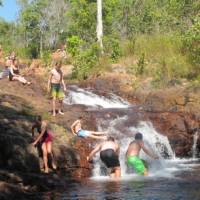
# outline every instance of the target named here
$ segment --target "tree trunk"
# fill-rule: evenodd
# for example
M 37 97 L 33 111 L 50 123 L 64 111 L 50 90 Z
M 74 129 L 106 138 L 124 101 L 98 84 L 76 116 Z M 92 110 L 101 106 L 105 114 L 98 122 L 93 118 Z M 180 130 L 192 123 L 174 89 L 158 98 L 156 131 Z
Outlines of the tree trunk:
M 102 0 L 97 0 L 97 40 L 100 46 L 102 53 L 103 51 L 103 44 L 102 40 L 103 36 L 103 30 L 102 15 Z
M 43 34 L 41 32 L 40 39 L 40 58 L 44 57 L 43 56 Z

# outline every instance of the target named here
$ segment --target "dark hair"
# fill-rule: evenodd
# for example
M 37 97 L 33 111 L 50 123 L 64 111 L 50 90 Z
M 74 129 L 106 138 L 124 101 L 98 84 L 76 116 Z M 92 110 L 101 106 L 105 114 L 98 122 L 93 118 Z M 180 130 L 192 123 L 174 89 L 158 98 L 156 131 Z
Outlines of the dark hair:
M 114 142 L 115 141 L 114 137 L 110 136 L 107 138 L 107 141 L 113 141 Z
M 55 62 L 55 66 L 61 66 L 62 65 L 62 61 L 60 60 L 56 61 Z
M 135 135 L 135 140 L 142 140 L 143 139 L 143 135 L 139 132 L 138 131 Z
M 41 123 L 42 119 L 41 115 L 38 115 L 35 117 L 35 121 L 40 121 Z
M 84 118 L 81 116 L 77 119 L 82 120 Z

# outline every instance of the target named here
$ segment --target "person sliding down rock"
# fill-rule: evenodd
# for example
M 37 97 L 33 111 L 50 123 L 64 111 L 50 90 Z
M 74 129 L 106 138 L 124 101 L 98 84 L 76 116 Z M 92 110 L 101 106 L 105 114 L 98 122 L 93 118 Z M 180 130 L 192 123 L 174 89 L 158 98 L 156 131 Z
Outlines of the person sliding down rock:
M 71 130 L 73 134 L 79 137 L 87 138 L 87 137 L 95 139 L 101 139 L 105 140 L 107 137 L 104 135 L 108 132 L 97 132 L 93 131 L 85 130 L 82 129 L 82 117 L 78 117 L 80 118 L 74 122 L 71 126 Z

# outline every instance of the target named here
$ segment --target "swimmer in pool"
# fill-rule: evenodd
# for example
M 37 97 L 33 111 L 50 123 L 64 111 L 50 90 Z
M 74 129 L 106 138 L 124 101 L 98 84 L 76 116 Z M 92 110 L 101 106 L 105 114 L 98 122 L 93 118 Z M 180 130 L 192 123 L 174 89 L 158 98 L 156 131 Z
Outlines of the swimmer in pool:
M 145 166 L 145 162 L 141 159 L 139 158 L 139 154 L 141 150 L 141 149 L 148 155 L 154 159 L 158 159 L 158 156 L 155 155 L 146 148 L 143 141 L 143 135 L 139 132 L 135 134 L 135 140 L 130 143 L 126 153 L 126 157 L 127 165 L 132 168 L 134 169 L 134 170 L 137 174 L 146 176 L 148 175 L 148 171 L 146 167 Z
M 74 122 L 71 126 L 71 130 L 73 134 L 79 137 L 85 138 L 90 137 L 88 138 L 99 139 L 105 140 L 108 138 L 105 136 L 107 132 L 98 132 L 86 130 L 82 129 L 82 117 L 78 117 L 80 118 Z

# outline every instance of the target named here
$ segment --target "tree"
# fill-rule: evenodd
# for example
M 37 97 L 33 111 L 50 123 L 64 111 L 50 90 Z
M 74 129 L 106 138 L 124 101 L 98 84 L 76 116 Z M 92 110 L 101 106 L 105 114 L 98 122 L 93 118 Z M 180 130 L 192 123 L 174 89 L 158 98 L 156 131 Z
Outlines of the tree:
M 97 39 L 101 49 L 103 52 L 103 45 L 102 41 L 103 35 L 103 29 L 102 14 L 102 0 L 97 0 Z

